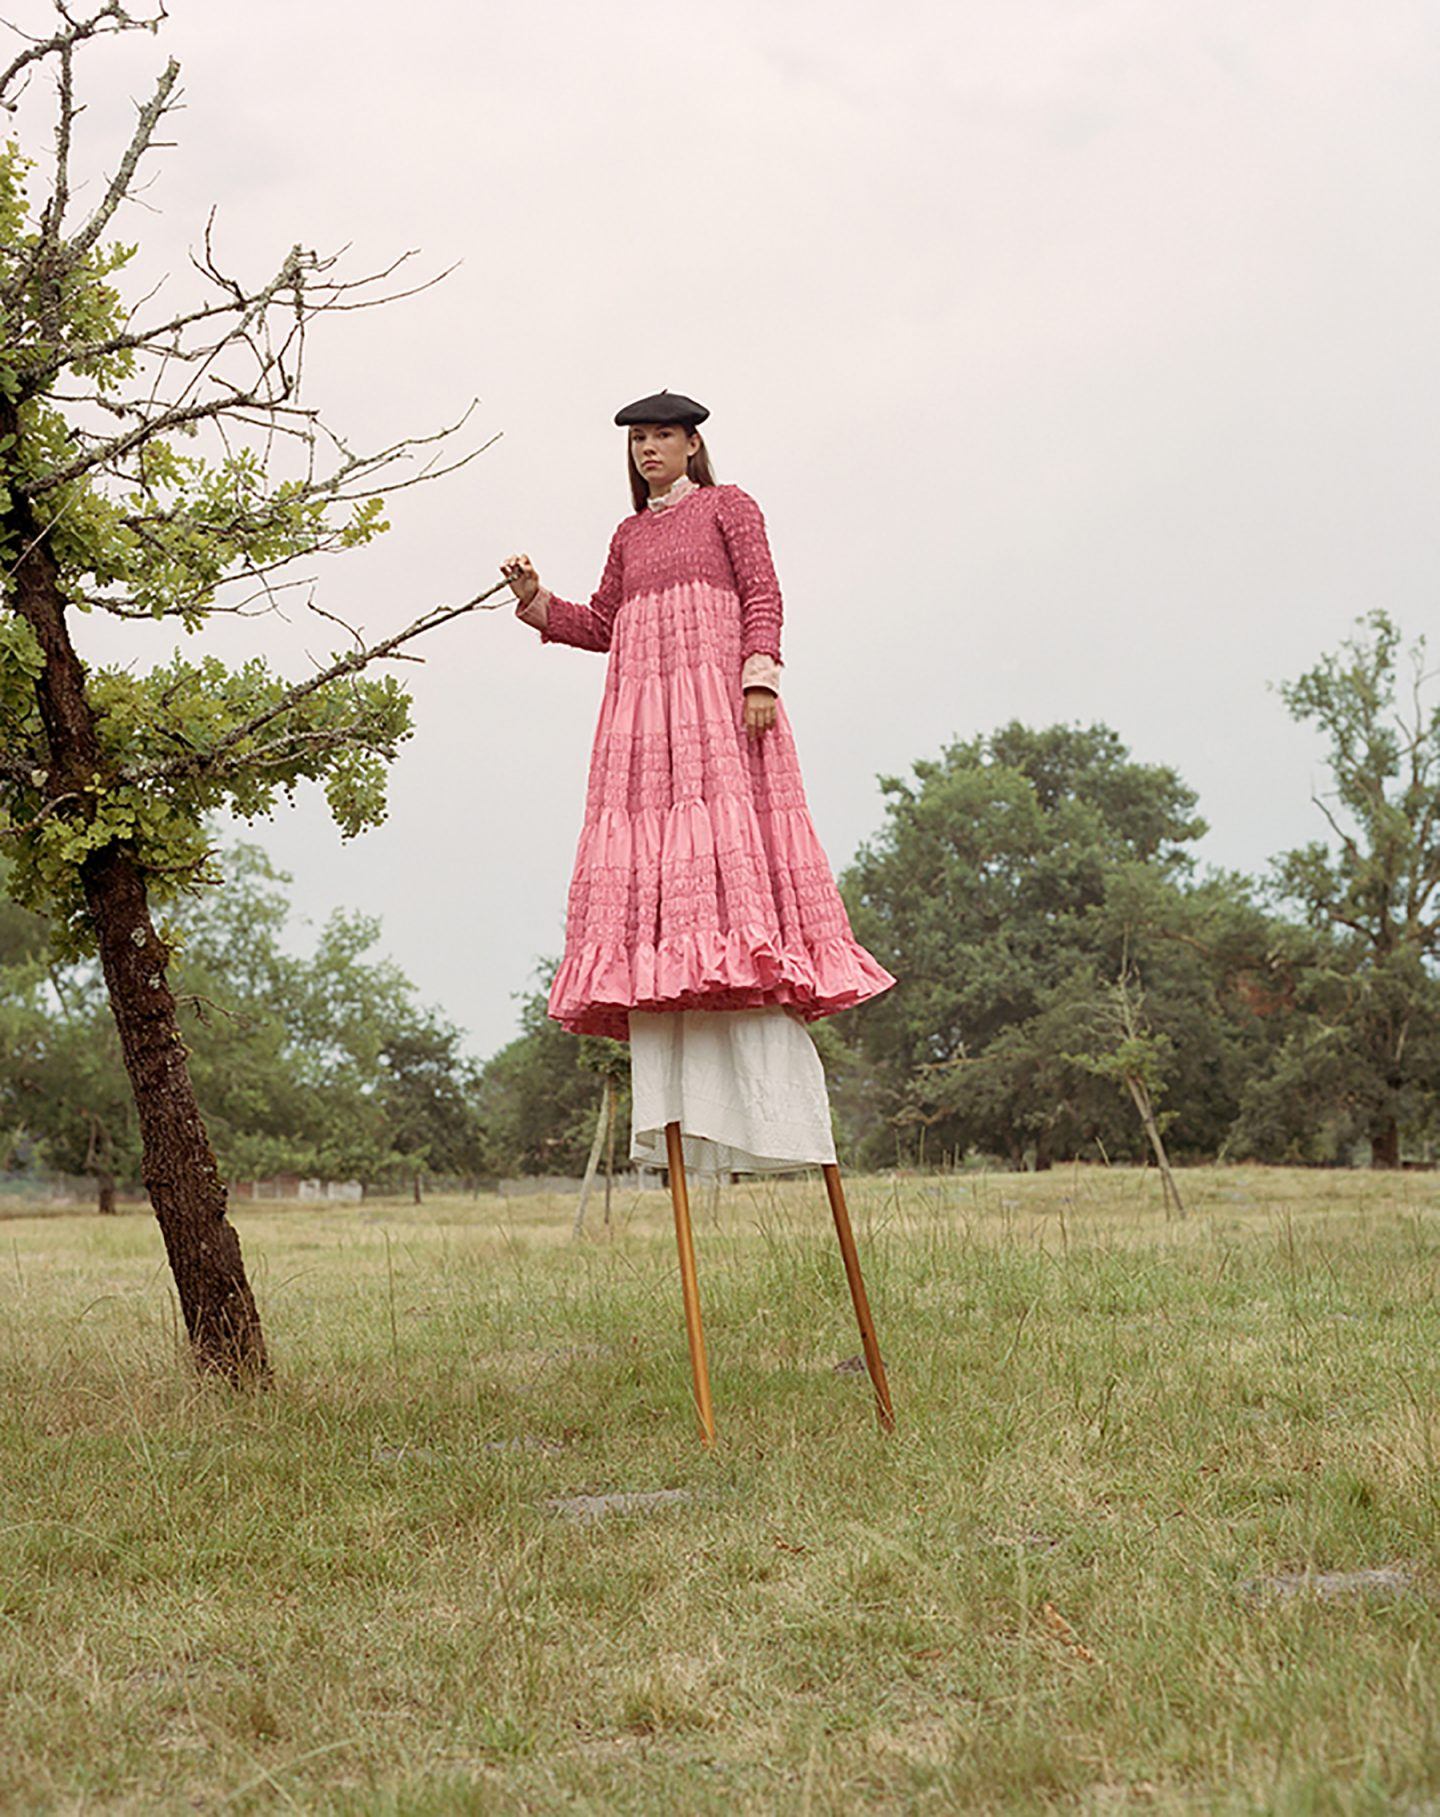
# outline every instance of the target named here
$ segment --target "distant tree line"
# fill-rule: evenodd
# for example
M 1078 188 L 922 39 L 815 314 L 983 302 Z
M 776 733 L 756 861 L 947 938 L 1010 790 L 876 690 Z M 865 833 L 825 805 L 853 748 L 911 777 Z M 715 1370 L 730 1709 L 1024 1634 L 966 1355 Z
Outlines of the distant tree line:
M 376 955 L 382 927 L 373 916 L 334 913 L 305 952 L 296 936 L 284 877 L 259 848 L 242 844 L 224 856 L 225 884 L 176 909 L 166 927 L 184 1043 L 219 1162 L 230 1181 L 288 1176 L 358 1180 L 379 1188 L 420 1192 L 426 1178 L 475 1183 L 498 1176 L 579 1172 L 592 1139 L 604 1072 L 620 1083 L 616 1123 L 629 1123 L 627 1051 L 615 1042 L 572 1038 L 546 1018 L 544 987 L 526 997 L 519 1036 L 483 1066 L 465 1053 L 463 1032 L 436 1007 L 425 1005 L 399 966 Z M 51 924 L 6 899 L 0 857 L 0 1172 L 55 1172 L 93 1179 L 99 1209 L 114 1210 L 116 1188 L 140 1178 L 140 1141 L 133 1101 L 99 967 L 92 961 L 57 957 Z M 539 968 L 546 986 L 552 962 Z
M 1423 643 L 1406 650 L 1391 619 L 1373 613 L 1343 647 L 1279 692 L 1291 712 L 1323 733 L 1331 784 L 1318 800 L 1330 837 L 1279 856 L 1263 880 L 1197 870 L 1192 849 L 1205 830 L 1193 793 L 1170 767 L 1138 763 L 1106 726 L 1004 727 L 916 763 L 909 778 L 882 778 L 885 822 L 841 879 L 857 933 L 901 982 L 854 1015 L 815 1025 L 844 1152 L 860 1165 L 941 1164 L 980 1154 L 1011 1166 L 1147 1156 L 1146 1102 L 1174 1157 L 1392 1166 L 1440 1156 L 1440 707 L 1428 705 Z M 336 913 L 307 952 L 297 951 L 283 879 L 255 847 L 238 847 L 225 861 L 226 884 L 174 912 L 176 994 L 197 1089 L 223 1169 L 231 1179 L 292 1173 L 399 1187 L 425 1178 L 580 1173 L 591 1145 L 605 1072 L 617 1080 L 622 1155 L 629 1111 L 624 1048 L 567 1035 L 545 1017 L 550 961 L 522 1006 L 520 1034 L 483 1064 L 466 1056 L 461 1032 L 376 951 L 381 929 L 371 917 Z M 101 1204 L 140 1172 L 134 1108 L 97 967 L 55 957 L 48 924 L 5 900 L 0 887 L 0 1169 L 40 1165 L 93 1177 Z
M 291 950 L 285 881 L 257 848 L 241 846 L 226 858 L 226 885 L 178 911 L 165 933 L 175 941 L 174 982 L 185 1046 L 220 1164 L 231 1180 L 285 1174 L 406 1185 L 429 1173 L 468 1177 L 482 1169 L 484 1157 L 475 1099 L 479 1068 L 463 1053 L 461 1032 L 418 998 L 401 970 L 373 954 L 381 929 L 374 919 L 344 912 L 331 916 L 308 955 Z M 94 1178 L 102 1209 L 117 1182 L 139 1178 L 140 1149 L 135 1110 L 101 976 L 93 962 L 55 960 L 48 927 L 39 917 L 0 901 L 0 1168 L 43 1167 Z
M 1137 763 L 1109 727 L 1009 725 L 914 764 L 910 777 L 881 779 L 885 823 L 841 878 L 856 933 L 899 978 L 897 988 L 852 1014 L 815 1025 L 843 1151 L 861 1166 L 956 1162 L 972 1154 L 1042 1169 L 1064 1159 L 1144 1159 L 1152 1148 L 1137 1102 L 1143 1098 L 1174 1157 L 1324 1164 L 1427 1162 L 1440 1156 L 1440 722 L 1420 639 L 1407 649 L 1392 618 L 1374 612 L 1339 649 L 1277 692 L 1291 715 L 1320 732 L 1329 779 L 1315 801 L 1329 837 L 1279 855 L 1262 879 L 1198 870 L 1193 848 L 1206 831 L 1194 793 L 1170 767 Z M 537 996 L 528 1004 L 522 1033 L 481 1072 L 491 1139 L 515 1168 L 579 1170 L 598 1087 Z
M 903 982 L 855 1016 L 840 1091 L 860 1157 L 868 1162 L 980 1152 L 1044 1167 L 1060 1159 L 1141 1155 L 1146 1139 L 1122 1080 L 1137 1068 L 1162 1109 L 1170 1149 L 1182 1157 L 1344 1164 L 1362 1156 L 1383 1167 L 1440 1153 L 1440 707 L 1428 703 L 1424 640 L 1407 650 L 1387 615 L 1374 612 L 1339 650 L 1279 692 L 1290 713 L 1321 732 L 1331 784 L 1316 800 L 1331 837 L 1280 855 L 1260 883 L 1235 874 L 1197 876 L 1191 848 L 1204 831 L 1193 793 L 1169 767 L 1138 764 L 1107 727 L 1007 728 L 953 745 L 903 779 L 882 780 L 887 822 L 846 874 L 845 891 L 858 934 Z M 1116 1009 L 1121 997 L 1137 1012 L 1128 1031 Z

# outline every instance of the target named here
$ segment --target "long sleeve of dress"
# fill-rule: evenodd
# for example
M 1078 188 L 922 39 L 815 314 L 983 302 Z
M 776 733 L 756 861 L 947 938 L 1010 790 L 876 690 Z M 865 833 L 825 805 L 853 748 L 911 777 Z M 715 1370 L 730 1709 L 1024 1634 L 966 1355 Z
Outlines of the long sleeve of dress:
M 556 642 L 601 652 L 609 650 L 613 623 L 623 597 L 621 537 L 619 529 L 613 538 L 600 584 L 588 604 L 564 600 L 541 587 L 527 606 L 517 608 L 517 616 L 541 631 L 542 642 Z
M 753 498 L 736 486 L 723 488 L 723 501 L 716 517 L 729 554 L 741 604 L 742 624 L 741 658 L 746 659 L 760 651 L 780 660 L 783 607 L 762 513 Z

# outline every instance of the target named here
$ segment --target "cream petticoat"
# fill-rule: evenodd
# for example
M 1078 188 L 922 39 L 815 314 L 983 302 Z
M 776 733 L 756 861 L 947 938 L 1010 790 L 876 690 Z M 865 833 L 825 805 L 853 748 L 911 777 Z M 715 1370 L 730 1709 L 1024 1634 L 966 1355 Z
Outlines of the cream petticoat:
M 698 1172 L 762 1172 L 836 1160 L 824 1072 L 816 1047 L 802 1022 L 781 1006 L 752 1009 L 629 1013 L 633 1110 L 631 1159 L 652 1166 L 666 1166 L 665 1125 L 674 1120 L 681 1125 L 685 1166 Z

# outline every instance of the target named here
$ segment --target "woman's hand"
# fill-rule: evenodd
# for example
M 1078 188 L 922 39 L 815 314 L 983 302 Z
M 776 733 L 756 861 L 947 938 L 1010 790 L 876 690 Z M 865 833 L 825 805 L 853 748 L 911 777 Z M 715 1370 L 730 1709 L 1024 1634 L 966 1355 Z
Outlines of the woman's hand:
M 774 725 L 776 717 L 776 696 L 769 688 L 753 687 L 744 690 L 744 722 L 747 735 L 758 738 Z
M 517 554 L 501 563 L 501 573 L 510 586 L 517 600 L 522 607 L 529 604 L 539 589 L 540 583 L 538 574 L 527 554 Z

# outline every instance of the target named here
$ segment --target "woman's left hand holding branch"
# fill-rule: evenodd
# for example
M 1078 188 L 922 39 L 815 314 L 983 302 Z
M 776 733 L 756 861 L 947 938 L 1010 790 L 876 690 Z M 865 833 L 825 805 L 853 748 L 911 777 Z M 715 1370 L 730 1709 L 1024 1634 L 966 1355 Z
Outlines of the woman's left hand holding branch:
M 501 572 L 522 608 L 529 605 L 540 586 L 539 576 L 528 554 L 513 555 L 501 564 Z

